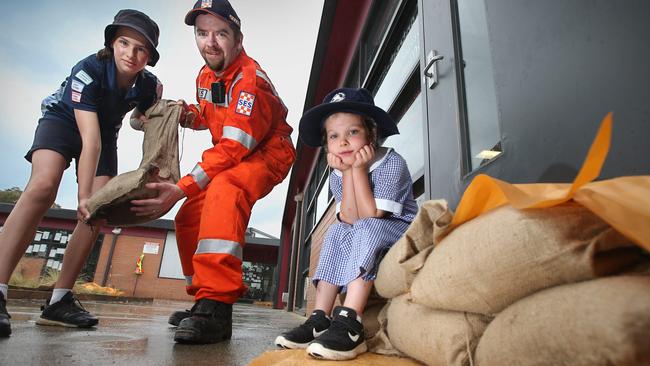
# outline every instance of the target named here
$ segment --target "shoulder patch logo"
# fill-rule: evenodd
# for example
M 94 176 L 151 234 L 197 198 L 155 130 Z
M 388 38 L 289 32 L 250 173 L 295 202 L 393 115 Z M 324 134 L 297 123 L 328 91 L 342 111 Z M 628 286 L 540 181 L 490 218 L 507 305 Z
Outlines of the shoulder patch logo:
M 71 86 L 72 90 L 80 93 L 82 92 L 85 86 L 85 84 L 74 79 L 72 79 Z
M 254 94 L 245 91 L 241 91 L 239 97 L 236 107 L 235 112 L 243 115 L 250 116 L 251 114 L 255 99 L 256 98 Z
M 93 82 L 93 79 L 83 70 L 79 70 L 75 75 L 75 77 L 83 82 L 84 84 L 88 85 Z

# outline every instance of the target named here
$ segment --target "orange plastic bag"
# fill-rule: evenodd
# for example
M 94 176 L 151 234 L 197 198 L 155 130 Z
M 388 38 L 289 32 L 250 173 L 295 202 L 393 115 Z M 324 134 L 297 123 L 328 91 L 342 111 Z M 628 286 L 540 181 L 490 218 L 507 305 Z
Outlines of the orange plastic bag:
M 511 184 L 482 174 L 475 177 L 464 193 L 456 210 L 451 227 L 455 227 L 490 210 L 508 203 L 517 209 L 553 207 L 571 199 L 582 204 L 617 230 L 645 249 L 650 251 L 650 176 L 628 176 L 593 182 L 598 176 L 609 151 L 612 131 L 612 116 L 611 111 L 603 120 L 580 171 L 572 184 L 561 183 Z

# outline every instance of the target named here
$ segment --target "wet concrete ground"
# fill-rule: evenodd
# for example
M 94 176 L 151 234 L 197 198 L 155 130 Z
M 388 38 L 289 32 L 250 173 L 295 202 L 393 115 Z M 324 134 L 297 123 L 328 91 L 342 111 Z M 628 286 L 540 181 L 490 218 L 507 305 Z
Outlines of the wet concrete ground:
M 192 303 L 178 302 L 131 303 L 127 304 L 84 301 L 83 306 L 101 319 L 96 329 L 85 330 L 36 325 L 35 321 L 40 315 L 41 300 L 10 300 L 7 305 L 11 315 L 12 335 L 8 338 L 0 338 L 0 365 L 128 365 L 133 366 L 156 365 L 246 365 L 257 356 L 267 350 L 277 349 L 273 342 L 278 333 L 303 322 L 304 318 L 296 314 L 254 305 L 238 304 L 234 306 L 232 340 L 212 345 L 180 345 L 173 341 L 174 328 L 167 323 L 167 318 L 172 311 L 191 308 Z

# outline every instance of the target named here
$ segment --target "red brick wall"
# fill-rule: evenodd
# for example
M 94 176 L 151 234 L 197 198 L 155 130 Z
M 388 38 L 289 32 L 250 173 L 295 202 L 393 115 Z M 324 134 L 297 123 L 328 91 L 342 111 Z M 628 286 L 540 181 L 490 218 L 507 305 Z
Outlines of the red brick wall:
M 20 273 L 24 279 L 29 280 L 39 280 L 41 272 L 43 267 L 47 262 L 47 258 L 33 257 L 25 257 L 23 256 L 16 267 L 13 273 Z
M 194 298 L 186 294 L 184 279 L 158 278 L 165 243 L 165 239 L 161 237 L 160 233 L 152 233 L 152 236 L 142 236 L 118 235 L 112 259 L 112 263 L 106 285 L 124 291 L 124 296 L 164 299 L 192 300 Z M 95 274 L 95 282 L 101 284 L 103 278 L 107 260 L 114 234 L 106 234 L 103 243 Z M 135 275 L 136 262 L 143 250 L 145 242 L 159 244 L 158 254 L 145 254 L 143 262 L 143 274 Z

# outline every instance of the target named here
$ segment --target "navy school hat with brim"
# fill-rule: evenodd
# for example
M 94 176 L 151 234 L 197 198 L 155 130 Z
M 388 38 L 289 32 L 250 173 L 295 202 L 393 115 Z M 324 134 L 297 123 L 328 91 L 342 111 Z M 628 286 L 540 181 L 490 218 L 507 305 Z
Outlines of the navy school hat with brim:
M 142 34 L 149 43 L 151 55 L 148 64 L 150 66 L 155 66 L 160 56 L 157 50 L 159 31 L 158 25 L 147 15 L 139 11 L 131 9 L 122 9 L 115 15 L 113 23 L 105 27 L 105 46 L 110 47 L 117 31 L 120 26 L 130 28 Z
M 222 18 L 235 25 L 237 29 L 241 29 L 241 23 L 240 19 L 231 5 L 228 0 L 198 0 L 190 11 L 186 14 L 185 19 L 186 24 L 191 26 L 195 25 L 196 17 L 202 13 L 207 13 Z
M 362 115 L 373 119 L 376 123 L 379 137 L 383 138 L 399 133 L 398 129 L 392 117 L 386 112 L 374 104 L 374 100 L 369 91 L 363 88 L 358 89 L 350 88 L 340 88 L 331 92 L 324 98 L 323 103 L 307 111 L 302 117 L 299 124 L 299 136 L 305 144 L 314 147 L 320 147 L 323 143 L 323 126 L 325 121 L 330 115 L 340 112 L 344 112 Z

